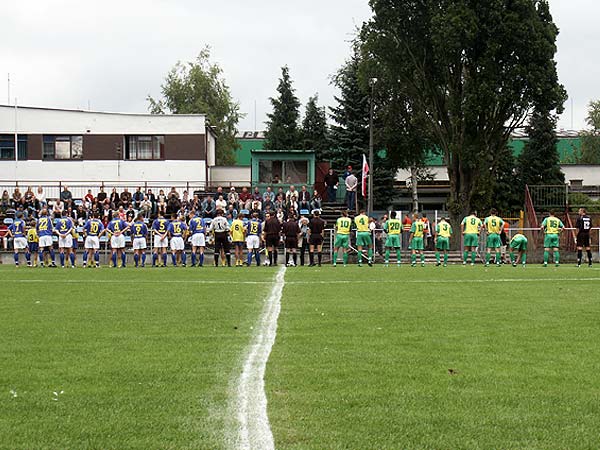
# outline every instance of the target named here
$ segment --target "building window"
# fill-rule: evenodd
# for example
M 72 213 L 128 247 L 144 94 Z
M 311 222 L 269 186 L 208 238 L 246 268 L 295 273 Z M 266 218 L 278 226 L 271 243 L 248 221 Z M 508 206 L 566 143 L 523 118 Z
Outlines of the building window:
M 10 135 L 0 135 L 0 160 L 15 160 L 14 147 L 15 147 L 14 134 Z M 27 159 L 27 135 L 18 135 L 17 143 L 18 147 L 18 159 L 23 160 Z
M 126 139 L 126 143 L 125 160 L 157 160 L 164 159 L 164 136 L 128 136 Z
M 82 159 L 83 155 L 83 136 L 44 136 L 43 141 L 43 147 L 42 158 L 45 160 L 63 160 Z
M 261 160 L 259 163 L 259 183 L 269 184 L 272 183 L 299 184 L 305 184 L 308 180 L 308 162 L 305 160 L 282 160 L 284 161 Z

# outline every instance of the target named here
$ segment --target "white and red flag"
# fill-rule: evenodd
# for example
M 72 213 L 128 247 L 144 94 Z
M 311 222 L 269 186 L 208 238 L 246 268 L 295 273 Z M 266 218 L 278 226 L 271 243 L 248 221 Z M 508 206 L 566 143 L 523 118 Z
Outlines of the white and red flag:
M 367 198 L 367 182 L 369 171 L 369 166 L 367 162 L 366 156 L 363 154 L 362 173 L 362 194 L 363 198 Z

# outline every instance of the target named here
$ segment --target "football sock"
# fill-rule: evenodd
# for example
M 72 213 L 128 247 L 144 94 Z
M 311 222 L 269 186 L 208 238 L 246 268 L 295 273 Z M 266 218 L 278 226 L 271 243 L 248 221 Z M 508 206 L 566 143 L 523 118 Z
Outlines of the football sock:
M 87 266 L 88 258 L 88 254 L 87 249 L 85 252 L 84 250 L 83 257 L 83 265 L 86 266 Z
M 411 254 L 411 262 L 413 265 L 416 264 L 417 257 L 415 253 Z
M 53 249 L 51 247 L 50 252 L 51 261 L 54 263 L 56 258 L 55 257 L 55 253 Z
M 477 255 L 475 251 L 474 250 L 471 254 L 471 263 L 474 264 L 475 264 L 476 260 L 476 257 Z
M 322 252 L 319 252 L 317 253 L 318 257 L 318 264 L 321 265 L 322 259 Z
M 111 260 L 112 260 L 113 267 L 116 267 L 117 265 L 117 256 L 116 252 L 113 252 L 111 256 Z
M 348 261 L 348 253 L 344 252 L 343 255 L 343 261 L 344 265 L 347 265 Z
M 526 263 L 527 258 L 527 254 L 525 252 L 522 256 L 522 260 L 521 261 L 524 266 Z
M 560 255 L 559 251 L 555 251 L 554 254 L 554 260 L 555 264 L 559 264 L 560 260 Z
M 362 256 L 363 258 L 362 250 L 359 250 L 358 255 L 358 264 L 361 264 L 362 262 Z
M 587 252 L 588 262 L 591 266 L 592 262 L 592 254 L 591 250 L 588 250 Z
M 158 253 L 154 252 L 152 255 L 152 265 L 155 266 L 157 262 L 158 258 Z
M 258 249 L 256 249 L 255 252 L 255 259 L 258 267 L 261 263 L 260 253 Z
M 248 266 L 250 266 L 252 261 L 253 252 L 252 251 L 248 251 L 247 257 L 247 261 L 246 261 Z
M 334 251 L 333 256 L 333 264 L 336 264 L 337 263 L 337 259 L 338 253 Z
M 64 253 L 60 253 L 60 260 L 61 266 L 64 266 L 65 260 L 65 255 Z M 16 254 L 16 260 L 18 263 L 18 254 Z
M 544 251 L 543 261 L 545 265 L 546 263 L 547 265 L 549 257 L 549 253 L 548 251 Z
M 25 254 L 26 261 L 29 263 L 31 262 L 31 253 L 27 252 Z
M 226 257 L 227 265 L 230 266 L 231 266 L 231 255 L 230 253 L 226 253 Z
M 196 254 L 197 253 L 193 252 L 191 254 L 191 260 L 192 266 L 195 266 L 196 264 L 197 259 Z
M 313 265 L 314 263 L 314 254 L 313 252 L 309 252 L 309 259 L 310 265 Z
M 204 253 L 200 253 L 199 264 L 201 266 L 203 265 L 204 259 Z
M 297 254 L 295 253 L 292 254 L 292 259 L 295 266 L 297 263 Z
M 134 259 L 135 267 L 138 267 L 139 263 L 139 254 L 135 253 L 133 257 Z
M 582 257 L 583 253 L 582 250 L 578 250 L 577 253 L 577 264 L 580 265 L 581 265 L 582 261 Z
M 369 248 L 368 252 L 368 256 L 369 260 L 373 261 L 373 249 L 371 248 Z
M 514 263 L 515 261 L 515 256 L 514 252 L 510 252 L 510 259 L 511 263 Z
M 44 264 L 44 259 L 43 250 L 39 250 L 41 251 L 38 251 L 38 258 L 41 264 Z
M 162 254 L 162 258 L 163 264 L 165 267 L 167 264 L 167 254 L 166 252 Z
M 146 254 L 144 251 L 141 256 L 142 267 L 143 265 L 144 267 L 146 260 Z
M 99 251 L 96 251 L 94 255 L 94 257 L 96 264 L 99 264 L 100 259 L 100 255 Z
M 74 253 L 70 253 L 70 256 L 69 254 L 71 265 L 73 265 L 74 267 L 75 263 L 75 255 Z
M 485 261 L 486 265 L 489 264 L 490 260 L 491 254 L 486 252 L 485 257 Z
M 468 251 L 464 251 L 463 254 L 463 260 L 466 264 L 468 260 Z
M 186 265 L 187 259 L 186 253 L 184 250 L 181 255 L 181 260 L 183 265 Z
M 496 264 L 500 264 L 501 262 L 501 254 L 500 252 L 496 252 Z
M 175 266 L 177 265 L 177 258 L 175 253 L 172 253 L 171 255 L 172 265 Z
M 14 253 L 14 260 L 16 265 L 20 264 L 19 263 L 19 257 L 18 253 Z
M 398 249 L 396 250 L 397 262 L 399 264 L 401 264 L 401 253 L 400 249 Z
M 421 253 L 420 258 L 421 263 L 425 263 L 425 254 L 423 253 Z
M 219 265 L 218 261 L 219 259 L 219 255 L 217 251 L 214 255 L 214 263 L 217 268 Z
M 123 267 L 127 266 L 126 265 L 126 254 L 124 250 L 121 255 L 122 268 Z
M 270 265 L 273 265 L 273 252 L 269 252 L 269 261 Z
M 274 249 L 272 253 L 273 253 L 273 264 L 276 265 L 277 265 L 278 259 L 278 253 L 276 249 Z
M 436 252 L 435 255 L 437 265 L 438 264 L 440 264 L 440 252 Z
M 386 249 L 385 254 L 385 262 L 388 263 L 389 261 L 390 254 L 390 250 L 388 249 Z
M 444 264 L 447 265 L 449 256 L 448 253 L 444 253 Z

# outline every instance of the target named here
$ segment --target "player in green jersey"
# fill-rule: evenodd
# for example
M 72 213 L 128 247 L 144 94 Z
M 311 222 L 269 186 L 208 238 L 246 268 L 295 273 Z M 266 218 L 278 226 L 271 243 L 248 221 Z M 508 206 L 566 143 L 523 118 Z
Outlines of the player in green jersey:
M 527 258 L 527 249 L 528 239 L 522 233 L 516 233 L 512 238 L 510 242 L 510 259 L 513 266 L 515 268 L 520 260 L 523 267 L 525 267 Z M 515 258 L 515 253 L 516 251 L 518 254 Z
M 502 241 L 500 235 L 504 226 L 504 221 L 496 215 L 498 214 L 496 209 L 492 208 L 489 216 L 485 218 L 483 225 L 487 232 L 486 250 L 485 261 L 485 265 L 489 267 L 492 249 L 495 253 L 496 266 L 500 266 L 501 262 L 501 253 Z
M 369 266 L 372 266 L 373 254 L 373 248 L 371 235 L 371 231 L 369 227 L 369 219 L 363 208 L 358 216 L 355 217 L 354 221 L 357 231 L 356 243 L 358 251 L 358 267 L 362 266 L 363 248 L 367 247 L 367 261 Z
M 545 233 L 544 244 L 544 267 L 547 267 L 550 249 L 552 249 L 554 253 L 554 258 L 555 266 L 558 267 L 560 263 L 560 255 L 559 250 L 560 234 L 564 228 L 564 225 L 561 220 L 555 217 L 554 211 L 550 211 L 549 216 L 544 219 L 541 225 L 541 230 Z
M 343 263 L 345 267 L 348 262 L 348 253 L 350 232 L 352 223 L 351 219 L 348 216 L 347 210 L 343 210 L 341 217 L 337 219 L 336 226 L 336 236 L 334 245 L 333 262 L 334 268 L 337 264 L 337 258 L 339 249 L 342 249 L 343 253 Z
M 436 266 L 440 266 L 441 264 L 440 252 L 443 252 L 444 258 L 443 266 L 447 268 L 448 260 L 448 254 L 450 247 L 450 239 L 452 235 L 452 227 L 445 218 L 442 218 L 436 226 L 435 232 L 436 262 Z
M 463 265 L 467 264 L 469 252 L 471 253 L 471 265 L 474 266 L 476 259 L 476 252 L 479 241 L 479 236 L 482 224 L 481 220 L 477 217 L 475 213 L 472 214 L 464 218 L 461 224 L 461 230 L 463 235 L 464 243 Z
M 413 218 L 414 217 L 410 232 L 410 247 L 412 252 L 411 259 L 411 266 L 415 268 L 417 260 L 417 255 L 420 255 L 421 266 L 425 267 L 424 242 L 424 235 L 425 225 L 421 218 L 419 214 L 414 214 Z
M 401 247 L 400 234 L 402 230 L 402 225 L 401 221 L 397 217 L 397 212 L 391 212 L 390 218 L 386 221 L 384 226 L 384 230 L 387 234 L 385 245 L 386 248 L 385 253 L 385 265 L 388 266 L 389 265 L 390 249 L 393 248 L 396 250 L 397 264 L 399 267 L 401 264 Z

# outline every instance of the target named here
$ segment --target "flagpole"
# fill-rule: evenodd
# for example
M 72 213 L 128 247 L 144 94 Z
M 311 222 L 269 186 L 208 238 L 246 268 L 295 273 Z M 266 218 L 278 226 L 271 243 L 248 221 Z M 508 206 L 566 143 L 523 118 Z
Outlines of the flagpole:
M 374 96 L 375 84 L 376 80 L 374 77 L 371 81 L 370 111 L 369 120 L 369 161 L 368 184 L 368 201 L 367 214 L 371 215 L 373 211 L 373 187 L 374 157 L 374 137 L 373 126 L 374 104 Z

